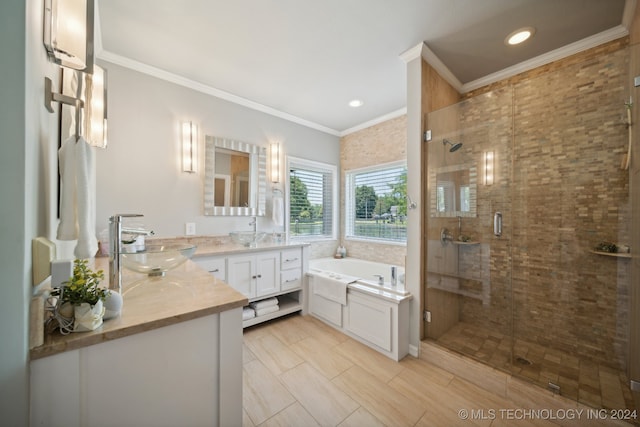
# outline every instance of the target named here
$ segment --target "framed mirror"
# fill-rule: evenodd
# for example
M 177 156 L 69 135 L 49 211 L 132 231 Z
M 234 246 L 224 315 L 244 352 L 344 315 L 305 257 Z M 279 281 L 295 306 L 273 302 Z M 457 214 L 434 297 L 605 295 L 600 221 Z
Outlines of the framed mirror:
M 477 167 L 470 165 L 454 165 L 432 169 L 429 177 L 431 217 L 475 217 L 477 214 Z
M 219 216 L 265 216 L 266 176 L 266 148 L 235 140 L 211 136 L 205 136 L 205 172 L 204 195 L 204 214 Z

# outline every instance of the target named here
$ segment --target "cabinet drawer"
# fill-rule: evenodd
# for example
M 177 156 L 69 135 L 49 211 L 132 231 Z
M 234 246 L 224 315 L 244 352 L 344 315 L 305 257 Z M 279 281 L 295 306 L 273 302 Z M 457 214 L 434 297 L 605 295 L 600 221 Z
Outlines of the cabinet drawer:
M 281 270 L 285 270 L 289 269 L 300 268 L 302 264 L 301 253 L 300 249 L 292 249 L 288 250 L 281 251 Z
M 195 259 L 196 264 L 207 271 L 218 279 L 226 281 L 226 258 L 201 258 L 199 259 Z
M 300 268 L 296 269 L 286 270 L 281 270 L 281 290 L 286 290 L 298 288 L 302 287 L 302 272 Z

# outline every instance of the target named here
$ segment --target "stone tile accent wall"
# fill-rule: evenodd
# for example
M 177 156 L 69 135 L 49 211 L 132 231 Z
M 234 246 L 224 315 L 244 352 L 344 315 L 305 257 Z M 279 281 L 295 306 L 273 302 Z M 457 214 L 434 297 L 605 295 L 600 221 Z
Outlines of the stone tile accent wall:
M 345 171 L 383 164 L 406 159 L 406 139 L 407 129 L 406 116 L 404 115 L 353 133 L 341 138 L 341 182 L 343 186 L 341 190 L 341 207 L 342 241 L 347 250 L 347 255 L 367 260 L 405 266 L 406 247 L 402 245 L 388 244 L 351 240 L 344 240 L 345 219 L 344 215 L 345 207 L 344 193 Z
M 620 168 L 628 137 L 622 118 L 626 115 L 624 103 L 629 99 L 628 76 L 629 64 L 628 39 L 620 39 L 468 94 L 467 101 L 454 107 L 457 120 L 446 119 L 448 128 L 439 131 L 464 137 L 464 146 L 456 153 L 442 152 L 442 143 L 429 149 L 429 168 L 461 160 L 476 162 L 479 174 L 477 218 L 462 218 L 463 229 L 482 244 L 466 247 L 459 252 L 460 286 L 461 290 L 478 290 L 490 282 L 490 302 L 467 296 L 459 296 L 459 318 L 463 321 L 513 335 L 518 339 L 561 351 L 624 371 L 627 359 L 629 312 L 630 260 L 596 255 L 590 251 L 601 241 L 629 244 L 631 225 L 628 172 Z M 428 238 L 438 240 L 441 227 L 457 230 L 457 218 L 428 218 Z M 487 150 L 495 151 L 495 183 L 489 186 L 484 185 L 482 155 Z M 504 219 L 503 237 L 493 236 L 492 220 L 495 211 L 501 211 Z M 488 278 L 486 270 L 468 260 L 489 259 Z

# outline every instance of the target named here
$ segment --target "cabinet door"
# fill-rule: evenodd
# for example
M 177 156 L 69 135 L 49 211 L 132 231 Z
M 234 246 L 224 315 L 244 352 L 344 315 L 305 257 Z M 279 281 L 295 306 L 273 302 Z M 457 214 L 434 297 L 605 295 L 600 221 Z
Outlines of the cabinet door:
M 256 258 L 253 254 L 248 256 L 229 256 L 227 260 L 228 266 L 227 276 L 228 280 L 227 283 L 235 289 L 243 294 L 249 299 L 256 297 Z
M 225 281 L 227 280 L 226 273 L 226 258 L 222 257 L 203 257 L 199 258 L 194 258 L 194 262 L 201 267 L 218 279 Z
M 302 261 L 301 250 L 298 248 L 295 249 L 290 249 L 281 251 L 281 270 L 297 269 L 301 269 Z
M 280 252 L 267 252 L 256 255 L 257 288 L 256 291 L 258 297 L 276 293 L 280 291 Z

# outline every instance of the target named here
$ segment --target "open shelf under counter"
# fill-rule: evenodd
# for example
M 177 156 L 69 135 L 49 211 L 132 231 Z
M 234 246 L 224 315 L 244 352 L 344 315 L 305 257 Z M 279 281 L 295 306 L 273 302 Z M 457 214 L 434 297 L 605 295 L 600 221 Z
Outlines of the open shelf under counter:
M 280 310 L 265 315 L 248 319 L 243 321 L 243 328 L 245 328 L 264 322 L 302 310 L 302 303 L 289 294 L 277 296 L 279 303 Z
M 607 252 L 592 250 L 591 253 L 603 256 L 613 257 L 620 258 L 624 258 L 628 259 L 632 257 L 631 253 L 615 253 Z

